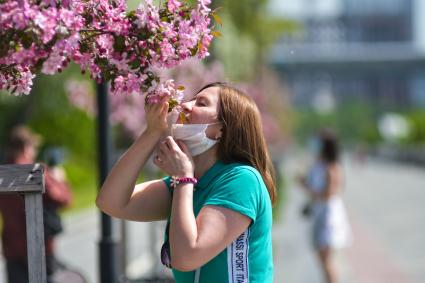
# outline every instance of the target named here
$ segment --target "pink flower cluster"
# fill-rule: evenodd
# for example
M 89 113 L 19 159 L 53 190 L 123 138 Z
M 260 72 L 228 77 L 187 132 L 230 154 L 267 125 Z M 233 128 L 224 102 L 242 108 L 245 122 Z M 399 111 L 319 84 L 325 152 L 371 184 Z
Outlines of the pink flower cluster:
M 63 70 L 72 61 L 79 64 L 83 73 L 88 70 L 92 78 L 98 82 L 111 81 L 111 92 L 127 94 L 145 92 L 154 96 L 148 100 L 154 102 L 160 93 L 177 97 L 179 90 L 170 90 L 175 86 L 170 82 L 163 84 L 154 70 L 158 68 L 170 68 L 193 56 L 201 59 L 208 55 L 208 48 L 212 40 L 210 0 L 198 0 L 196 7 L 191 7 L 177 0 L 167 0 L 162 7 L 153 6 L 152 0 L 147 0 L 134 11 L 126 12 L 127 6 L 125 0 L 0 0 L 0 89 L 6 89 L 15 94 L 26 94 L 30 92 L 34 74 L 40 71 L 46 74 L 54 74 Z
M 171 108 L 175 106 L 180 102 L 181 102 L 184 96 L 183 93 L 184 88 L 182 87 L 176 87 L 174 84 L 174 80 L 171 79 L 166 81 L 162 84 L 157 86 L 154 85 L 152 90 L 150 91 L 150 95 L 146 97 L 146 101 L 148 104 L 153 103 L 158 103 L 162 98 L 167 97 L 171 98 L 169 102 L 171 105 L 172 103 Z

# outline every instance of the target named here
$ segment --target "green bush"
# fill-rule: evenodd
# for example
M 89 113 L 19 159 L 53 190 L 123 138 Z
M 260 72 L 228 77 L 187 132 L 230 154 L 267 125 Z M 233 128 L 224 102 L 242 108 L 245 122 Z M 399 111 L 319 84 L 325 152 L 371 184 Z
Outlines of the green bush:
M 338 106 L 334 111 L 324 114 L 319 113 L 309 108 L 295 109 L 294 114 L 294 118 L 295 122 L 294 127 L 294 133 L 297 139 L 303 142 L 316 133 L 318 129 L 325 127 L 333 128 L 338 134 L 341 140 L 347 142 L 355 142 L 360 140 L 370 144 L 380 141 L 375 115 L 372 107 L 368 104 L 360 102 L 352 102 Z
M 421 144 L 425 143 L 425 110 L 421 109 L 417 110 L 414 110 L 407 113 L 406 114 L 406 118 L 408 119 L 410 126 L 410 133 L 406 141 L 407 144 L 413 144 L 411 145 Z

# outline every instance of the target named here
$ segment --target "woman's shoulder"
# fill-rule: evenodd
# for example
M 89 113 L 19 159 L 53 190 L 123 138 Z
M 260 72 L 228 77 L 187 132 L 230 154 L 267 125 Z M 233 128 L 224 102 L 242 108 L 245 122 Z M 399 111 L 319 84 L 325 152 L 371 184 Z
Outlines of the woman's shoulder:
M 225 166 L 227 167 L 226 173 L 236 174 L 245 175 L 258 175 L 260 174 L 258 170 L 254 167 L 250 165 L 242 163 L 235 162 L 233 163 L 229 163 Z
M 230 163 L 226 165 L 226 169 L 222 172 L 221 176 L 223 179 L 232 180 L 240 182 L 247 182 L 254 183 L 263 184 L 264 182 L 261 175 L 258 170 L 254 167 L 250 165 L 241 163 Z

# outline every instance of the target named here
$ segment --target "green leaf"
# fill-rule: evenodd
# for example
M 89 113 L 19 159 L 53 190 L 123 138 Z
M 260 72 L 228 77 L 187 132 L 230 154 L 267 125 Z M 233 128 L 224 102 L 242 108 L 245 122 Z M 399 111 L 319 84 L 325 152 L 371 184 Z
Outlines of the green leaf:
M 131 62 L 130 62 L 129 66 L 130 64 L 131 69 L 136 69 L 140 67 L 140 60 L 137 58 Z
M 106 69 L 103 73 L 102 71 L 102 76 L 105 81 L 106 82 L 110 81 L 114 76 L 114 73 L 109 70 L 110 69 Z
M 172 109 L 179 104 L 178 101 L 172 98 L 168 100 L 169 105 L 168 112 L 171 112 Z
M 217 31 L 212 31 L 211 34 L 212 35 L 215 37 L 222 37 L 222 36 L 221 32 Z
M 220 16 L 213 12 L 212 11 L 211 16 L 214 18 L 215 22 L 216 22 L 222 26 L 223 25 L 222 20 Z
M 21 39 L 21 42 L 24 48 L 26 49 L 30 48 L 33 42 L 33 35 L 31 31 L 29 31 L 24 33 Z
M 97 65 L 102 69 L 106 68 L 108 65 L 108 60 L 105 58 L 100 57 L 96 57 L 94 61 L 96 64 Z
M 83 41 L 81 42 L 80 43 L 80 50 L 82 53 L 86 53 L 89 49 L 89 47 L 87 43 Z
M 86 19 L 86 23 L 84 24 L 88 25 L 91 24 L 93 20 L 93 16 L 89 14 L 86 14 L 85 19 Z
M 40 71 L 45 60 L 46 59 L 39 59 L 36 63 L 34 67 L 36 71 L 37 72 L 39 72 Z
M 114 42 L 113 47 L 115 51 L 120 52 L 124 51 L 125 45 L 125 37 L 123 36 L 115 36 L 114 38 Z

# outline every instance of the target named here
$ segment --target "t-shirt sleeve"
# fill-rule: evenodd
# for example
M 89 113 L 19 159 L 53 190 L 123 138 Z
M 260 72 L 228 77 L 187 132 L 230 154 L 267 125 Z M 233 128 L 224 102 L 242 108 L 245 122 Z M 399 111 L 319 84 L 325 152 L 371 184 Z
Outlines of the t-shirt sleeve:
M 171 181 L 171 176 L 167 176 L 163 178 L 162 179 L 166 185 L 168 190 L 170 193 L 171 194 L 172 194 Z
M 259 203 L 259 197 L 261 189 L 261 181 L 258 176 L 253 170 L 246 168 L 233 168 L 230 172 L 226 173 L 214 186 L 207 200 L 204 205 L 212 205 L 224 207 L 233 210 L 249 217 L 254 221 L 256 220 Z

